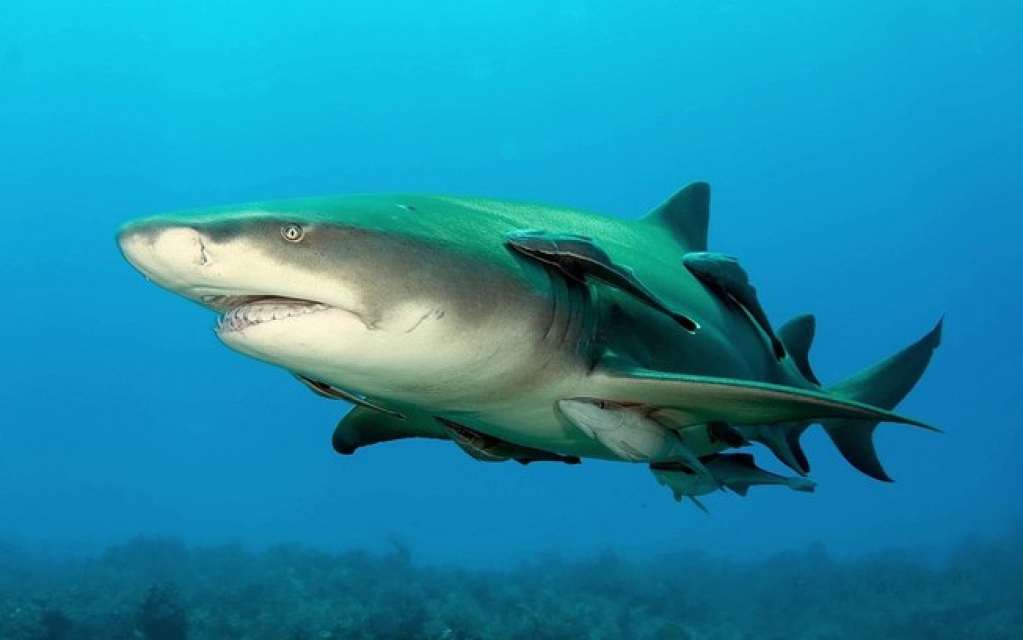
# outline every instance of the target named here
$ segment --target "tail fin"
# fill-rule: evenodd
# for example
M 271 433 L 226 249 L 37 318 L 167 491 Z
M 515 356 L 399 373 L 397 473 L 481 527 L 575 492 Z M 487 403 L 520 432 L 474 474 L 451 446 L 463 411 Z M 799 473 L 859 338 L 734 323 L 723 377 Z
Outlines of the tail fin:
M 888 410 L 893 409 L 908 393 L 921 377 L 941 339 L 943 319 L 927 334 L 915 343 L 876 365 L 840 383 L 828 391 L 835 395 Z M 829 419 L 820 421 L 826 432 L 845 459 L 854 467 L 870 477 L 887 482 L 892 481 L 879 461 L 873 441 L 873 434 L 879 422 L 847 419 Z

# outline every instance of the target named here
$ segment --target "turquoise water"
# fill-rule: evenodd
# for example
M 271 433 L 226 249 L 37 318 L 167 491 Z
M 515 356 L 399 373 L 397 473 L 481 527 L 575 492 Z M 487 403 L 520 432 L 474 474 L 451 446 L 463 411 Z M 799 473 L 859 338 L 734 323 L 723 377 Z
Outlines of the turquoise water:
M 639 583 L 655 557 L 694 553 L 739 571 L 770 572 L 777 554 L 794 554 L 810 565 L 816 552 L 867 573 L 889 553 L 908 554 L 932 572 L 965 540 L 990 537 L 1018 556 L 1021 397 L 1019 213 L 1023 204 L 1023 6 L 1016 2 L 644 2 L 288 2 L 71 2 L 7 0 L 0 5 L 0 174 L 4 295 L 0 324 L 0 537 L 10 548 L 97 562 L 96 554 L 138 538 L 171 538 L 196 550 L 231 543 L 253 553 L 281 543 L 342 558 L 357 551 L 383 563 L 401 548 L 414 567 L 455 566 L 451 571 L 542 571 L 544 557 L 586 565 L 612 554 Z M 230 352 L 212 335 L 213 315 L 145 283 L 120 257 L 112 235 L 125 220 L 166 210 L 310 195 L 389 192 L 450 193 L 552 202 L 634 219 L 694 179 L 713 184 L 710 248 L 739 256 L 773 319 L 816 313 L 815 369 L 825 383 L 839 380 L 909 344 L 945 315 L 946 336 L 929 371 L 899 410 L 944 428 L 940 435 L 885 424 L 878 431 L 878 449 L 895 484 L 876 483 L 849 468 L 818 428 L 804 438 L 818 490 L 808 495 L 770 487 L 707 497 L 710 516 L 672 500 L 643 467 L 591 461 L 578 466 L 483 465 L 443 442 L 394 442 L 341 458 L 330 448 L 330 434 L 346 406 L 315 397 L 284 372 Z M 41 563 L 37 582 L 6 602 L 47 592 Z M 194 574 L 174 577 L 186 601 L 195 597 Z M 1002 587 L 987 585 L 962 597 L 983 603 Z M 1019 630 L 1019 605 L 1000 629 Z M 919 578 L 931 588 L 943 583 L 937 573 Z

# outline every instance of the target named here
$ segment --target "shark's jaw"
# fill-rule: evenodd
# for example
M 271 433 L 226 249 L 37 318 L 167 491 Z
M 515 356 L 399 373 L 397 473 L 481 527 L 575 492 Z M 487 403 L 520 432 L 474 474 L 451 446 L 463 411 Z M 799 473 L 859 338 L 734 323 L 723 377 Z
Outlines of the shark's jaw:
M 201 303 L 219 314 L 215 330 L 222 337 L 232 333 L 243 332 L 264 324 L 337 309 L 325 303 L 278 296 L 236 295 L 208 295 L 201 298 Z
M 214 330 L 221 342 L 233 350 L 317 380 L 339 382 L 338 376 L 356 384 L 367 384 L 356 375 L 359 368 L 353 360 L 360 358 L 372 369 L 374 362 L 359 351 L 359 345 L 371 339 L 371 330 L 358 314 L 321 302 L 277 296 L 247 295 L 207 296 L 202 304 L 219 313 Z

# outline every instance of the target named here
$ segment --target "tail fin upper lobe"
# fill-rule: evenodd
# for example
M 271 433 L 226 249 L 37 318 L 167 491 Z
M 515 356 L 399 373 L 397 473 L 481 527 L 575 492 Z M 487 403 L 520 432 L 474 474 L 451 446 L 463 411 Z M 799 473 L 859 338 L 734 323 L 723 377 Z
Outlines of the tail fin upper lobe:
M 892 410 L 908 393 L 918 381 L 927 367 L 936 348 L 940 344 L 943 319 L 931 331 L 916 342 L 890 357 L 829 389 L 835 395 L 888 410 Z M 827 433 L 845 459 L 858 470 L 871 477 L 886 482 L 892 481 L 879 461 L 873 441 L 873 433 L 879 422 L 844 419 L 829 419 L 820 421 Z

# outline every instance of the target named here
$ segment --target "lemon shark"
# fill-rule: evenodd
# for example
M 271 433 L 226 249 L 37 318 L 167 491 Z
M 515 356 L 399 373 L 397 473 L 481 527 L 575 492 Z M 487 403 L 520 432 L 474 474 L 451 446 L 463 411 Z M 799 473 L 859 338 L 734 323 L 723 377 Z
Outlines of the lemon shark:
M 480 461 L 573 462 L 591 458 L 646 464 L 679 500 L 722 488 L 744 493 L 752 485 L 777 484 L 804 491 L 814 488 L 799 437 L 812 424 L 821 424 L 847 462 L 872 478 L 890 480 L 878 458 L 871 436 L 881 421 L 933 429 L 892 411 L 920 378 L 940 340 L 941 324 L 904 350 L 844 382 L 824 388 L 811 368 L 808 355 L 815 328 L 813 316 L 800 316 L 775 331 L 745 270 L 733 256 L 707 251 L 710 187 L 694 182 L 638 220 L 628 220 L 561 207 L 486 199 L 417 195 L 329 197 L 253 203 L 154 216 L 126 223 L 116 237 L 126 259 L 152 282 L 218 313 L 217 336 L 229 348 L 286 370 L 317 394 L 355 404 L 335 428 L 332 446 L 344 455 L 371 444 L 408 438 L 446 439 Z M 757 467 L 749 454 L 728 452 L 759 442 L 799 476 L 786 479 Z

